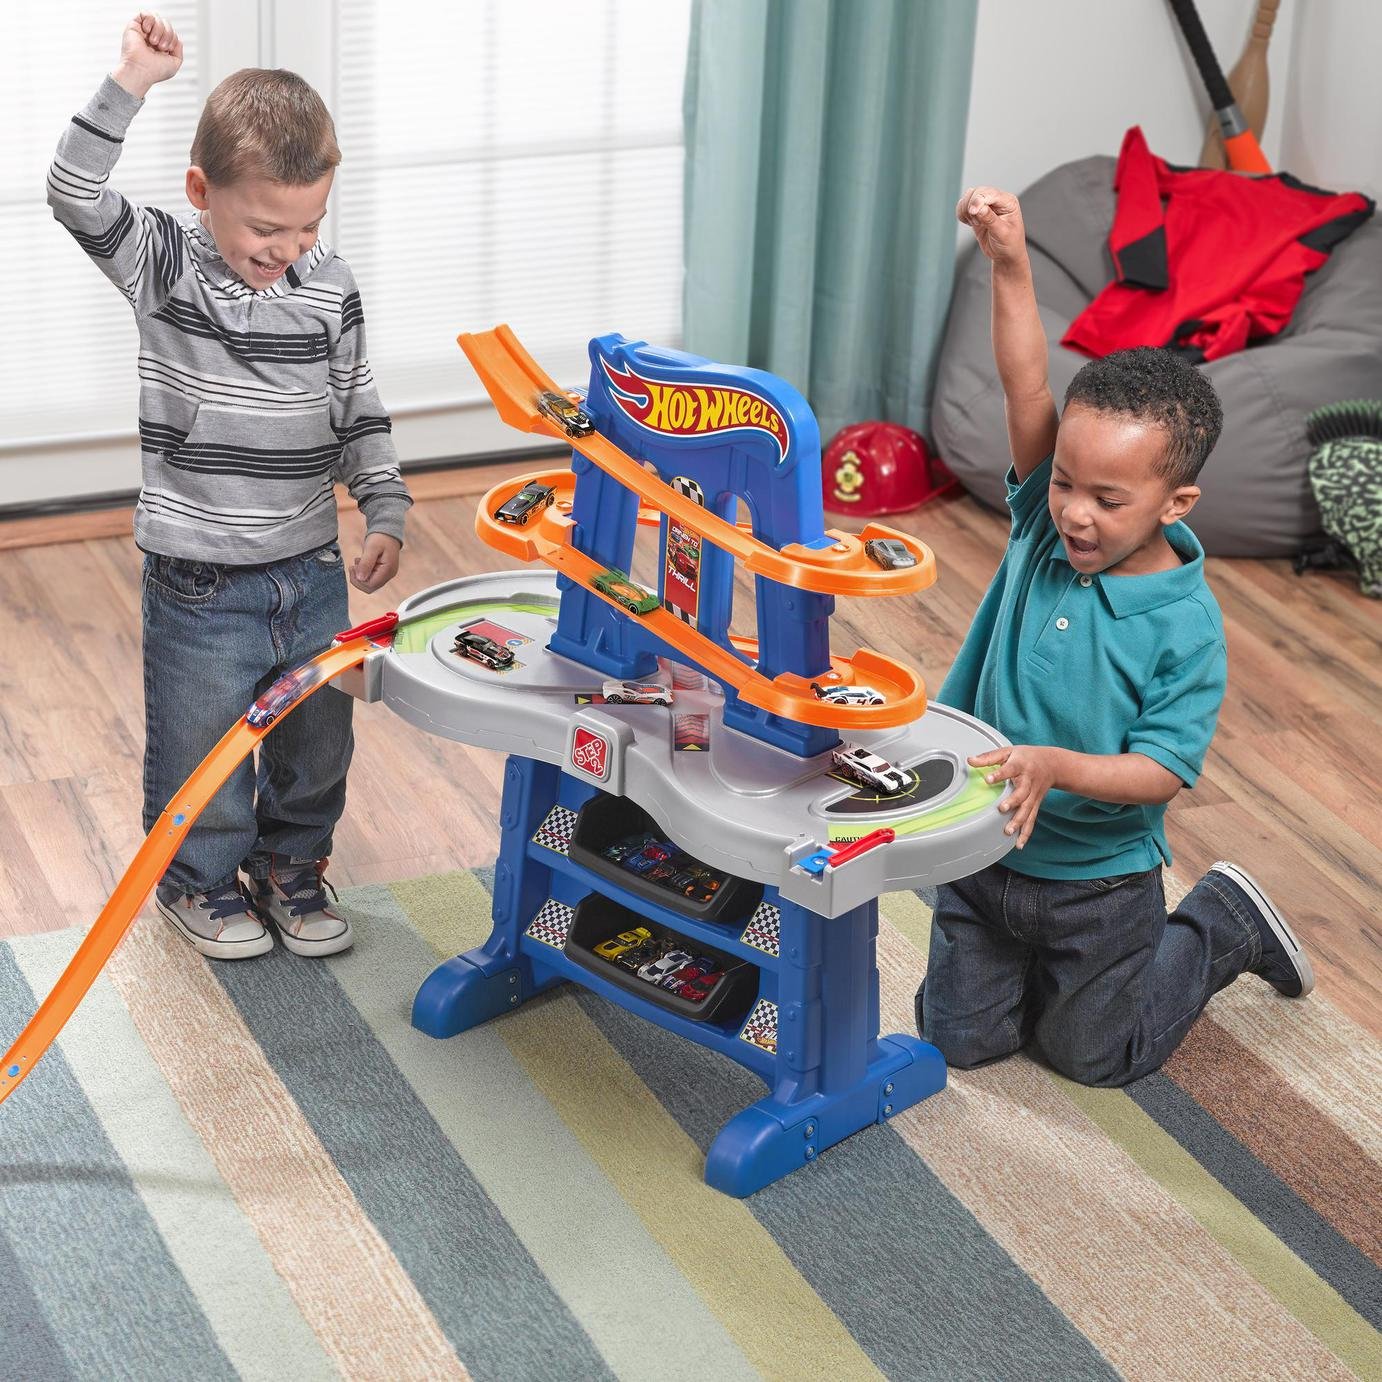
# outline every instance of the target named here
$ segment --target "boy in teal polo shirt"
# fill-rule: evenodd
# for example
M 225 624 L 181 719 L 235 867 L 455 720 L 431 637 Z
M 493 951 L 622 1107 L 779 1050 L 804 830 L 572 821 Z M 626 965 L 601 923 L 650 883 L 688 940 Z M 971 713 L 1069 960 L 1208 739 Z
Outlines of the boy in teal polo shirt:
M 955 1067 L 983 1065 L 1031 1042 L 1054 1067 L 1083 1084 L 1122 1085 L 1161 1066 L 1213 994 L 1244 972 L 1258 973 L 1286 996 L 1302 996 L 1314 986 L 1310 964 L 1284 918 L 1252 878 L 1233 864 L 1216 863 L 1168 918 L 1160 873 L 1170 858 L 1164 827 L 1165 806 L 1183 786 L 1194 786 L 1214 730 L 1227 676 L 1221 613 L 1203 578 L 1204 553 L 1184 520 L 1201 494 L 1195 480 L 1221 429 L 1222 411 L 1208 378 L 1170 352 L 1138 348 L 1089 362 L 1072 380 L 1059 420 L 1048 383 L 1046 342 L 1034 296 L 1019 203 L 1007 192 L 983 187 L 966 192 L 956 211 L 992 262 L 994 352 L 1003 384 L 1013 464 L 1008 477 L 1012 530 L 1007 552 L 938 698 L 997 726 L 1014 744 L 970 759 L 991 781 L 1013 783 L 1003 809 L 1017 848 L 1003 862 L 938 890 L 926 980 L 917 994 L 917 1025 Z

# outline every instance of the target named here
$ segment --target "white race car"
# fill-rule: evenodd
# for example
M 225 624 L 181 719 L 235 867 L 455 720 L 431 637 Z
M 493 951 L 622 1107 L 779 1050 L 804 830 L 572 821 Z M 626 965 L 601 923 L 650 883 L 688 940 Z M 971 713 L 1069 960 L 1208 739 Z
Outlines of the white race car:
M 604 683 L 602 690 L 603 701 L 609 704 L 647 704 L 667 706 L 672 705 L 672 693 L 668 687 L 659 684 L 612 680 Z
M 907 771 L 891 764 L 877 755 L 859 746 L 846 744 L 832 751 L 833 766 L 842 773 L 863 785 L 891 793 L 903 792 L 910 785 L 911 777 Z
M 811 688 L 818 699 L 833 704 L 874 706 L 884 704 L 884 697 L 873 688 L 866 686 L 836 686 L 826 687 L 817 682 L 811 682 Z
M 675 949 L 644 965 L 636 971 L 638 977 L 652 983 L 656 984 L 673 972 L 691 963 L 693 957 L 686 951 Z

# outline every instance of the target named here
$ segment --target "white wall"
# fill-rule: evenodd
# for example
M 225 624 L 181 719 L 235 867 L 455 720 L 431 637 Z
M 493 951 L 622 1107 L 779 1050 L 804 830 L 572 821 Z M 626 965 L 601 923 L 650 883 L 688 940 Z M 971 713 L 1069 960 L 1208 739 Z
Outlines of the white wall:
M 1307 182 L 1335 190 L 1358 190 L 1382 200 L 1382 84 L 1378 78 L 1378 62 L 1382 55 L 1382 6 L 1375 0 L 1287 0 L 1293 7 L 1291 34 L 1293 52 L 1283 113 L 1280 156 L 1282 165 Z
M 979 0 L 975 57 L 962 185 L 990 184 L 1019 191 L 1060 163 L 1098 153 L 1116 155 L 1126 128 L 1141 124 L 1153 152 L 1177 163 L 1198 164 L 1209 107 L 1203 87 L 1166 0 Z M 1290 76 L 1296 9 L 1308 7 L 1312 14 L 1332 8 L 1382 11 L 1373 0 L 1282 0 L 1269 47 L 1270 96 L 1262 143 L 1269 162 L 1278 167 L 1286 100 L 1312 100 L 1328 82 L 1322 55 L 1329 40 L 1316 39 L 1322 58 L 1303 91 L 1292 92 Z M 1198 0 L 1197 8 L 1223 71 L 1230 71 L 1249 33 L 1258 0 Z M 1380 51 L 1376 43 L 1355 49 L 1358 72 Z M 1370 21 L 1375 30 L 1382 21 L 1374 12 Z

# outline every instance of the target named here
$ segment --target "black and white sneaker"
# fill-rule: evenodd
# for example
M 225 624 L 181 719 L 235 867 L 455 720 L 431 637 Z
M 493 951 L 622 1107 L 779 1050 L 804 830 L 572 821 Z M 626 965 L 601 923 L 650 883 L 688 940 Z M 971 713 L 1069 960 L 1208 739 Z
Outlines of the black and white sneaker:
M 1261 939 L 1261 960 L 1251 971 L 1262 977 L 1285 996 L 1294 998 L 1308 995 L 1314 987 L 1313 970 L 1300 942 L 1283 916 L 1253 877 L 1240 867 L 1225 861 L 1213 863 L 1209 871 L 1220 875 L 1246 902 L 1258 928 Z
M 211 958 L 229 960 L 248 958 L 265 953 L 273 948 L 273 936 L 254 914 L 248 899 L 238 886 L 232 885 L 211 892 L 179 896 L 173 900 L 154 899 L 158 912 L 201 953 Z
M 267 878 L 249 880 L 255 909 L 263 920 L 275 926 L 284 945 L 293 953 L 306 956 L 325 956 L 346 950 L 354 943 L 350 922 L 333 910 L 327 892 L 334 898 L 335 890 L 323 879 L 327 860 L 280 860 L 275 858 Z

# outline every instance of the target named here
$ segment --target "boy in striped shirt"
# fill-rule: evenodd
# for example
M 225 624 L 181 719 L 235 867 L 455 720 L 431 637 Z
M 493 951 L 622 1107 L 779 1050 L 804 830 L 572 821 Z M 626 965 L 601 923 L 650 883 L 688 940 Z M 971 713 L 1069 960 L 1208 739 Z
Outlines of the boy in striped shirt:
M 132 204 L 108 185 L 127 129 L 149 89 L 179 71 L 183 48 L 173 28 L 154 14 L 140 14 L 123 30 L 120 62 L 64 133 L 48 176 L 48 200 L 57 219 L 133 306 L 139 329 L 140 419 L 143 483 L 135 516 L 135 540 L 145 554 L 142 604 L 146 715 L 144 823 L 149 830 L 166 803 L 227 728 L 278 676 L 320 651 L 350 622 L 333 484 L 343 482 L 366 516 L 368 532 L 348 574 L 359 590 L 378 590 L 397 573 L 408 496 L 366 354 L 359 293 L 348 266 L 318 235 L 339 154 L 330 117 L 313 88 L 290 72 L 247 69 L 226 78 L 209 97 L 196 131 L 185 185 L 193 209 L 178 216 Z M 258 769 L 244 762 L 196 822 L 156 891 L 158 911 L 203 954 L 223 960 L 271 950 L 274 930 L 294 953 L 323 956 L 349 947 L 352 931 L 327 898 L 323 873 L 341 811 L 352 744 L 350 697 L 330 690 L 309 699 L 262 742 Z

